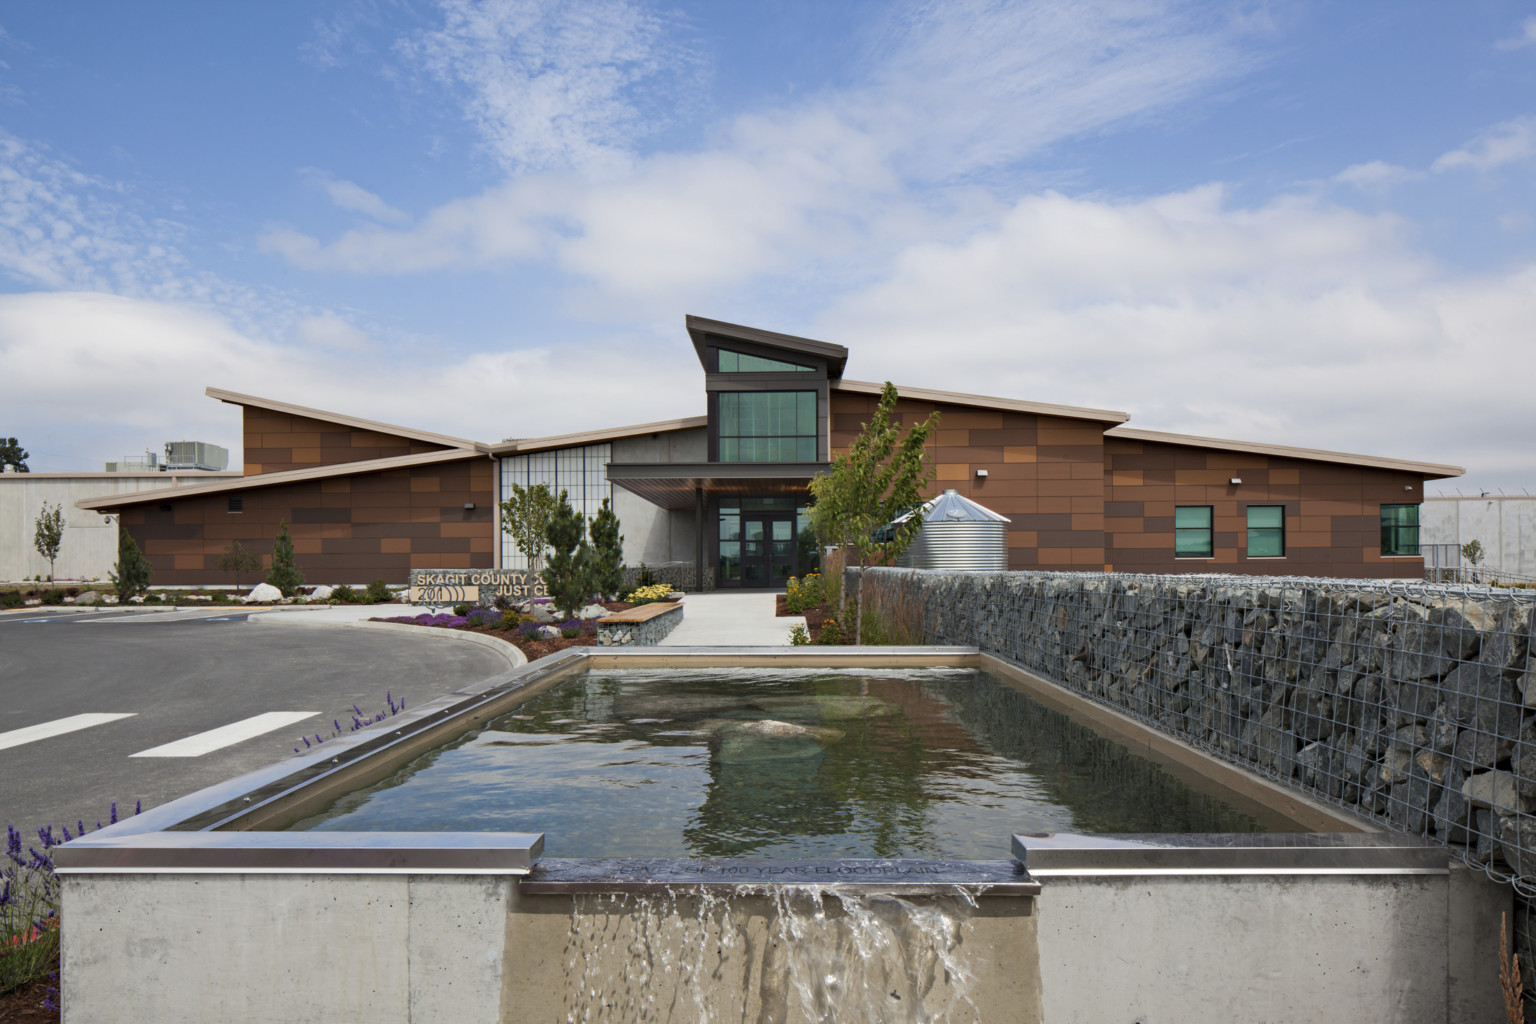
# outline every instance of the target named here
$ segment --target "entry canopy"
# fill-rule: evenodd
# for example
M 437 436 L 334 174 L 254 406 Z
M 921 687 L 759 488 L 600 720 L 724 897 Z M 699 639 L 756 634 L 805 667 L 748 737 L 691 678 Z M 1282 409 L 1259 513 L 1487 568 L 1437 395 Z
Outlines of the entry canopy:
M 805 498 L 809 496 L 809 481 L 827 468 L 827 463 L 609 463 L 606 476 L 612 484 L 630 491 L 660 507 L 677 511 L 694 509 L 697 491 L 702 490 L 706 498 L 784 497 Z
M 909 521 L 913 515 L 920 515 L 923 523 L 956 522 L 992 522 L 1011 523 L 1009 519 L 992 511 L 960 494 L 956 489 L 947 489 L 939 496 L 896 518 L 890 525 L 894 526 Z

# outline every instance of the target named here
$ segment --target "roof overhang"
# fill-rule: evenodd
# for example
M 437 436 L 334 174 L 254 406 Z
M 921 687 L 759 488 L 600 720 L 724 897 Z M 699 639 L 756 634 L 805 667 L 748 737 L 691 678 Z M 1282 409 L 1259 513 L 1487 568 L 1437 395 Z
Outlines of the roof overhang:
M 685 324 L 702 366 L 706 366 L 706 335 L 752 343 L 818 358 L 826 362 L 829 377 L 835 379 L 842 376 L 848 356 L 848 349 L 839 345 L 691 315 L 686 315 Z
M 1065 418 L 1082 419 L 1101 423 L 1120 424 L 1131 418 L 1127 412 L 1061 405 L 897 385 L 898 397 L 913 400 Z M 841 379 L 830 382 L 831 390 L 879 396 L 884 388 L 880 383 Z
M 751 497 L 799 497 L 807 495 L 810 480 L 827 468 L 827 463 L 609 463 L 606 476 L 612 484 L 627 490 L 663 508 L 680 511 L 694 509 L 697 492 L 701 490 L 706 497 L 740 498 Z
M 1239 452 L 1310 461 L 1326 462 L 1408 473 L 1428 479 L 1438 479 L 1461 476 L 1466 472 L 1463 467 L 1306 448 L 1213 438 L 1119 426 L 1105 432 L 1105 437 Z
M 599 430 L 516 440 L 488 446 L 489 453 L 500 456 L 513 455 L 558 448 L 575 447 L 646 435 L 700 429 L 707 426 L 707 416 L 695 416 Z
M 216 482 L 152 489 L 78 500 L 74 506 L 86 510 L 111 511 L 127 506 L 160 502 L 230 492 L 242 492 L 280 485 L 351 476 L 478 458 L 487 458 L 487 454 L 477 450 L 450 449 L 395 457 L 222 479 Z
M 485 451 L 489 447 L 474 441 L 401 426 L 273 400 L 211 387 L 206 387 L 205 395 L 229 404 L 259 408 L 281 413 L 329 422 L 366 431 L 377 432 L 447 447 Z

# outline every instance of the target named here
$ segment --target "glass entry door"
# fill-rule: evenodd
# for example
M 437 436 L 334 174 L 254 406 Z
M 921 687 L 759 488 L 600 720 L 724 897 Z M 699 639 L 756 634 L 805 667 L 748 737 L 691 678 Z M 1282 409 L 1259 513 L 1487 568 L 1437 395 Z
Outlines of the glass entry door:
M 746 586 L 777 587 L 785 586 L 789 577 L 795 575 L 796 549 L 794 534 L 794 520 L 790 518 L 753 517 L 744 515 L 741 528 L 742 545 L 741 560 L 742 585 Z

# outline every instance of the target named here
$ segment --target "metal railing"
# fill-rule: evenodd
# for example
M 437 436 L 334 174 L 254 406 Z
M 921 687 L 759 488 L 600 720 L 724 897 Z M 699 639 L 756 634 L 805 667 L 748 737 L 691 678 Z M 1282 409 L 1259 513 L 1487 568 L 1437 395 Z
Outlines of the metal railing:
M 1536 909 L 1536 658 L 1532 654 L 1536 591 L 1468 584 L 1282 577 L 1188 576 L 1037 572 L 969 573 L 875 569 L 867 579 L 867 604 L 918 610 L 924 641 L 976 645 L 1239 765 L 1394 830 L 1429 837 L 1516 892 L 1516 947 L 1526 968 L 1526 991 L 1536 990 Z

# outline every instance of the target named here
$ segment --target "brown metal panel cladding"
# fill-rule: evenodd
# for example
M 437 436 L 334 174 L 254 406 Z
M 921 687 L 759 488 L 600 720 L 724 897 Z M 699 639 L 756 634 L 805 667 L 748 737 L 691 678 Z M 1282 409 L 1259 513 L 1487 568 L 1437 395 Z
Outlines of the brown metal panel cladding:
M 1097 471 L 1097 475 L 1102 476 L 1102 451 L 1097 445 L 1091 445 L 1041 444 L 1037 446 L 1039 462 L 1057 462 L 1086 463 L 1092 465 Z
M 409 554 L 411 547 L 411 539 L 404 537 L 385 537 L 380 539 L 380 549 L 382 553 L 392 553 Z
M 342 508 L 293 508 L 291 522 L 295 524 L 308 523 L 349 523 L 351 516 L 351 507 Z
M 1096 550 L 1102 551 L 1102 531 L 1054 530 L 1039 531 L 1038 545 L 1042 548 L 1071 548 L 1080 549 L 1092 547 Z
M 1038 535 L 1035 531 L 1027 530 L 1010 530 L 1006 534 L 1008 548 L 1034 548 L 1038 546 Z
M 1104 516 L 1109 517 L 1131 517 L 1138 518 L 1144 515 L 1144 501 L 1106 501 L 1104 505 Z
M 1039 531 L 1062 531 L 1071 529 L 1072 516 L 1068 513 L 1059 514 L 1042 514 L 1022 515 L 1014 518 L 1013 527 Z
M 457 553 L 414 553 L 410 555 L 410 568 L 489 568 L 489 555 L 477 555 L 469 552 Z
M 334 555 L 345 554 L 375 554 L 380 553 L 381 549 L 379 538 L 334 538 L 321 541 L 321 553 Z

